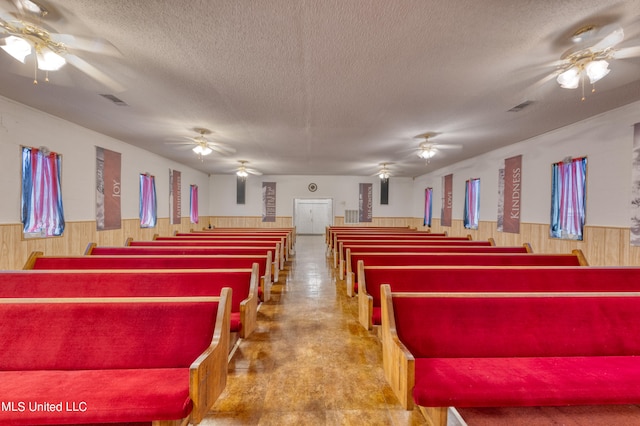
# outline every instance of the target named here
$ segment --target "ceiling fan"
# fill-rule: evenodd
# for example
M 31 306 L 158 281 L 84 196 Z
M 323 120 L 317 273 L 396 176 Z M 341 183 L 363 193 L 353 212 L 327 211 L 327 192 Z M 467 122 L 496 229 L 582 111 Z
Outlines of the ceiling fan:
M 570 38 L 575 45 L 561 55 L 560 60 L 550 64 L 556 67 L 554 71 L 540 80 L 535 86 L 539 86 L 555 78 L 560 87 L 570 89 L 582 88 L 582 100 L 585 101 L 584 86 L 587 79 L 592 86 L 592 92 L 595 92 L 595 83 L 605 77 L 610 72 L 609 61 L 617 59 L 623 59 L 640 56 L 640 46 L 618 47 L 625 37 L 623 28 L 615 24 L 600 27 L 593 25 L 585 25 L 574 31 Z
M 237 151 L 233 148 L 220 143 L 210 141 L 204 136 L 213 133 L 209 130 L 204 128 L 193 128 L 199 134 L 195 137 L 189 136 L 184 136 L 177 142 L 166 142 L 169 144 L 186 145 L 191 147 L 192 151 L 198 155 L 201 160 L 203 156 L 206 156 L 215 151 L 223 155 L 231 155 Z M 189 139 L 187 141 L 183 139 Z
M 424 140 L 420 143 L 416 154 L 420 158 L 427 160 L 427 165 L 432 158 L 442 150 L 457 149 L 462 149 L 462 145 L 452 144 L 443 144 L 434 142 L 430 139 L 440 134 L 435 132 L 429 132 L 416 136 L 415 138 Z
M 391 176 L 391 171 L 387 166 L 394 163 L 380 163 L 379 165 L 381 166 L 380 170 L 376 173 L 375 172 L 374 176 L 378 176 L 381 179 L 389 179 Z
M 239 160 L 240 166 L 236 171 L 236 175 L 242 178 L 245 178 L 250 174 L 259 176 L 263 174 L 255 169 L 247 168 L 246 165 L 249 162 L 244 160 Z
M 117 48 L 104 39 L 82 37 L 73 35 L 57 33 L 41 21 L 49 14 L 49 10 L 36 1 L 28 0 L 12 0 L 18 12 L 10 13 L 0 8 L 0 48 L 17 60 L 24 64 L 31 55 L 35 58 L 34 77 L 34 84 L 38 84 L 38 70 L 45 71 L 45 81 L 49 81 L 48 75 L 49 71 L 56 71 L 62 68 L 65 64 L 69 64 L 117 93 L 123 91 L 124 87 L 100 70 L 77 55 L 75 51 L 82 51 L 117 56 L 121 55 Z

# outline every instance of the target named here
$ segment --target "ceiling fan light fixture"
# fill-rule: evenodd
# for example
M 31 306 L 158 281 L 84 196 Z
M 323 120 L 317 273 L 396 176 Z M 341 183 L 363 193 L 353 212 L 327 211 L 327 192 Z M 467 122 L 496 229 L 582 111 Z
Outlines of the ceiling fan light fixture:
M 596 61 L 591 61 L 585 66 L 585 70 L 590 80 L 590 83 L 593 84 L 608 74 L 610 71 L 608 68 L 609 65 L 607 61 L 603 60 L 598 60 Z
M 197 145 L 192 149 L 194 153 L 199 154 L 197 155 L 205 156 L 210 154 L 214 151 L 212 149 L 205 145 Z
M 558 74 L 557 81 L 559 85 L 563 88 L 570 89 L 574 89 L 578 88 L 580 80 L 580 70 L 575 66 L 573 66 L 559 75 Z
M 424 148 L 419 151 L 417 155 L 421 158 L 424 159 L 430 159 L 435 156 L 436 152 L 437 151 L 433 148 Z
M 237 176 L 242 177 L 248 177 L 248 173 L 243 169 L 241 169 L 236 172 Z
M 1 48 L 15 59 L 25 64 L 25 57 L 32 53 L 32 49 L 31 44 L 27 41 L 22 38 L 14 36 L 9 36 L 4 39 L 5 46 L 4 44 Z
M 49 49 L 36 49 L 38 68 L 45 71 L 55 71 L 59 69 L 66 64 L 66 60 L 60 55 L 56 53 Z

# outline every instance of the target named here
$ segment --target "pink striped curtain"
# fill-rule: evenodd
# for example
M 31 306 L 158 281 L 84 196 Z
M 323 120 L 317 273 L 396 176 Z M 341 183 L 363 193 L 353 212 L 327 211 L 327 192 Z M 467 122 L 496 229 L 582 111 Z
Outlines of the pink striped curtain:
M 567 239 L 582 240 L 586 209 L 585 205 L 586 197 L 586 158 L 579 158 L 552 164 L 552 196 L 550 237 Z
M 464 227 L 468 229 L 478 229 L 479 221 L 479 204 L 480 178 L 467 180 L 465 184 L 465 201 L 463 221 L 464 223 Z
M 152 228 L 156 226 L 157 218 L 157 206 L 155 182 L 155 177 L 147 174 L 140 174 L 140 222 L 142 228 Z
M 431 188 L 425 188 L 425 201 L 424 220 L 423 225 L 430 227 L 432 220 L 432 209 L 433 189 Z
M 198 208 L 198 185 L 190 185 L 190 219 L 191 223 L 198 223 L 199 219 Z
M 61 190 L 61 157 L 58 153 L 44 151 L 34 148 L 22 147 L 22 197 L 21 195 L 23 232 L 43 236 L 61 236 L 65 226 Z

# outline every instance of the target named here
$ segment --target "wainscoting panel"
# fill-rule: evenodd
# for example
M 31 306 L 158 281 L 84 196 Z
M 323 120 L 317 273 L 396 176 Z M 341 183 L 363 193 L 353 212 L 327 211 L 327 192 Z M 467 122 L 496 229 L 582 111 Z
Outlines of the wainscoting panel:
M 103 246 L 123 246 L 126 239 L 130 237 L 137 240 L 151 240 L 154 234 L 168 236 L 173 234 L 177 231 L 186 232 L 195 227 L 190 221 L 189 217 L 183 217 L 180 225 L 171 225 L 168 218 L 159 218 L 156 228 L 140 228 L 139 219 L 130 219 L 122 220 L 122 228 L 118 230 L 97 231 L 95 221 L 67 222 L 63 236 L 48 238 L 23 240 L 22 235 L 22 224 L 12 224 L 0 225 L 0 269 L 4 270 L 21 269 L 32 251 L 41 251 L 46 255 L 82 255 L 85 251 L 88 244 L 94 242 Z M 209 217 L 201 217 L 200 222 L 208 225 Z
M 461 220 L 454 220 L 451 227 L 441 227 L 438 219 L 432 219 L 432 232 L 447 232 L 451 236 L 460 236 L 470 234 L 474 240 L 482 240 L 493 237 L 497 245 L 504 246 L 520 245 L 524 243 L 530 243 L 534 252 L 539 253 L 568 253 L 575 249 L 581 249 L 591 266 L 640 266 L 640 247 L 630 247 L 630 232 L 629 228 L 585 226 L 583 241 L 560 240 L 549 237 L 549 224 L 520 223 L 520 234 L 503 233 L 496 230 L 496 222 L 481 222 L 478 230 L 471 230 L 465 229 Z M 421 225 L 421 219 L 416 219 L 418 229 L 427 229 Z

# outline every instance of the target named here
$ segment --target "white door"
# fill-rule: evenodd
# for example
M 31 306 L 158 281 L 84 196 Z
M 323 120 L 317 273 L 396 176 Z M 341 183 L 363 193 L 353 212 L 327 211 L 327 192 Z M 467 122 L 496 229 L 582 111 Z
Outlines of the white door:
M 332 199 L 294 199 L 294 218 L 297 234 L 324 234 L 326 227 L 332 224 Z

